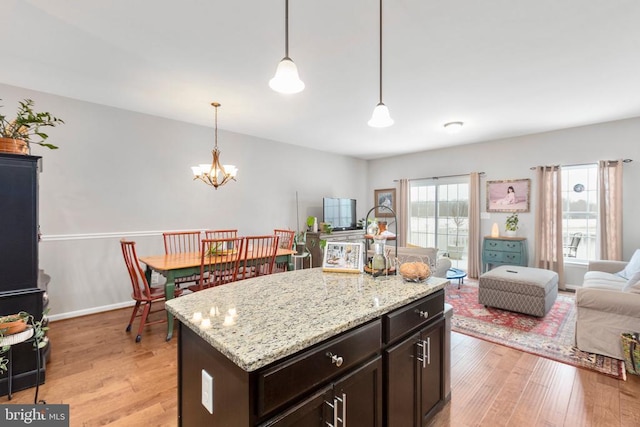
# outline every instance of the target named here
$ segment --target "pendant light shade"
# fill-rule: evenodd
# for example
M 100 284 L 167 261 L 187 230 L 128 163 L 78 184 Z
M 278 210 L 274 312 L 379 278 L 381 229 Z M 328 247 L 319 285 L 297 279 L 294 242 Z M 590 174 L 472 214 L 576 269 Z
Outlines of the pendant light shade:
M 390 116 L 389 110 L 384 103 L 380 102 L 374 109 L 371 119 L 368 121 L 368 125 L 372 127 L 387 127 L 393 125 L 394 121 Z
M 394 122 L 390 115 L 388 107 L 382 102 L 382 0 L 380 0 L 379 5 L 379 101 L 374 110 L 371 118 L 368 122 L 368 125 L 372 127 L 387 127 L 393 125 Z
M 285 57 L 279 63 L 274 77 L 269 81 L 269 85 L 274 91 L 286 94 L 294 94 L 300 92 L 304 89 L 305 85 L 299 78 L 297 67 L 293 61 L 289 58 Z
M 275 75 L 269 82 L 269 86 L 275 91 L 285 94 L 294 94 L 300 92 L 305 88 L 305 84 L 300 80 L 297 68 L 294 62 L 289 56 L 288 27 L 288 0 L 285 0 L 285 56 L 280 62 L 277 67 Z

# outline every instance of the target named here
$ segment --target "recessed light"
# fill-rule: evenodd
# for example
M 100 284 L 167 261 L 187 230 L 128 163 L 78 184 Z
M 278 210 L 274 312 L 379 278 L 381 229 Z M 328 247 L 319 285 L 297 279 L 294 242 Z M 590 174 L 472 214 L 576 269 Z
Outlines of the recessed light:
M 451 122 L 444 124 L 444 126 L 445 130 L 449 133 L 455 133 L 459 132 L 464 124 L 463 122 L 459 121 L 454 121 L 456 122 Z

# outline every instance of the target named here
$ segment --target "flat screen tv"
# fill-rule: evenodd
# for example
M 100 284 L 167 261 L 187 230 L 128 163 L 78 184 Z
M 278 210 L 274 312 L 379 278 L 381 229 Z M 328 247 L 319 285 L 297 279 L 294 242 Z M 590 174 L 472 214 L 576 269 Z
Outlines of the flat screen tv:
M 335 198 L 325 197 L 323 200 L 323 222 L 331 224 L 333 230 L 339 231 L 344 230 L 353 230 L 357 229 L 356 204 L 356 200 L 347 198 Z

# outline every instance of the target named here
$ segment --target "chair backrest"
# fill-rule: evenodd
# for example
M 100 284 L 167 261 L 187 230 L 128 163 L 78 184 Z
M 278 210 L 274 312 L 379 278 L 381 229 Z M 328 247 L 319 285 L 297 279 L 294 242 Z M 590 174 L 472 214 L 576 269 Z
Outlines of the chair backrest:
M 166 254 L 194 252 L 199 252 L 201 243 L 201 231 L 184 231 L 182 232 L 167 232 L 163 233 L 164 245 Z
M 238 267 L 242 259 L 244 252 L 244 238 L 223 238 L 221 239 L 203 239 L 201 249 L 201 267 L 199 285 L 199 289 L 221 285 L 232 282 L 237 280 Z
M 135 300 L 147 300 L 151 298 L 151 291 L 144 272 L 138 260 L 135 248 L 135 242 L 122 239 L 121 242 L 121 247 L 124 259 L 131 281 L 133 293 L 132 295 Z
M 282 229 L 274 229 L 274 235 L 279 236 L 279 241 L 278 246 L 281 248 L 290 250 L 293 247 L 295 231 Z
M 219 230 L 205 230 L 205 239 L 220 239 L 237 238 L 238 230 L 236 229 L 223 229 Z
M 572 233 L 571 241 L 569 247 L 573 248 L 577 248 L 580 242 L 582 237 L 582 233 L 578 232 L 573 234 Z
M 238 267 L 238 272 L 237 279 L 239 280 L 273 273 L 276 254 L 277 254 L 279 237 L 274 235 L 269 236 L 249 236 L 245 237 L 245 244 L 243 260 Z

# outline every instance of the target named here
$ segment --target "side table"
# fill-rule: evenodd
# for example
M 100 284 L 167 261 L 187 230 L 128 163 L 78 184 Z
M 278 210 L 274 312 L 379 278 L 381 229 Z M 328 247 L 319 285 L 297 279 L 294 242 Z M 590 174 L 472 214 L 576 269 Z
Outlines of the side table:
M 464 279 L 467 275 L 468 274 L 464 271 L 456 268 L 451 268 L 447 271 L 446 278 L 450 280 L 457 279 L 458 279 L 458 289 L 460 289 L 460 285 L 462 284 Z
M 8 363 L 7 368 L 7 380 L 8 400 L 12 400 L 12 386 L 13 378 L 12 355 L 12 349 L 14 345 L 22 343 L 32 338 L 34 334 L 34 329 L 30 324 L 24 331 L 4 337 L 0 338 L 0 347 L 10 346 L 7 352 Z M 36 349 L 37 367 L 36 378 L 36 389 L 34 401 L 34 405 L 38 403 L 38 395 L 40 379 L 40 349 L 38 346 Z

